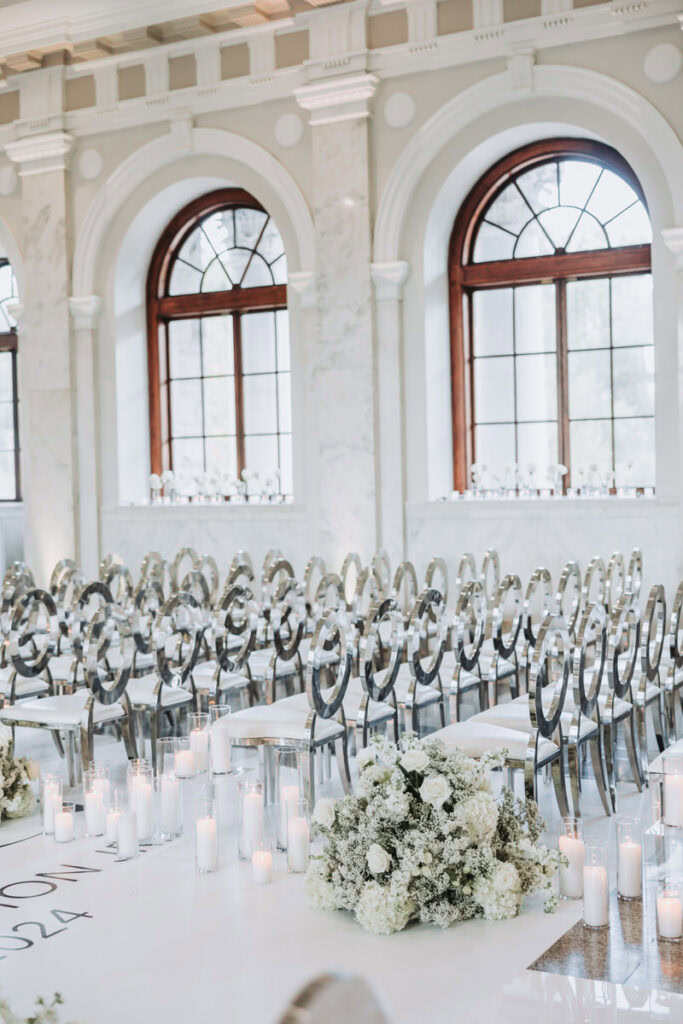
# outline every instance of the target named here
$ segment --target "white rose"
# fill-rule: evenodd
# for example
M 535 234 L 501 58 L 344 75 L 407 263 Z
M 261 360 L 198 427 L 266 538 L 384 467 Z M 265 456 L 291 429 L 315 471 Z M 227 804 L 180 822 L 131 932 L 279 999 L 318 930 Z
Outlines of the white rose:
M 374 874 L 381 874 L 388 870 L 391 864 L 391 859 L 384 849 L 380 845 L 373 843 L 368 850 L 367 859 L 369 870 Z
M 426 803 L 430 804 L 436 808 L 440 808 L 451 795 L 451 789 L 446 779 L 443 776 L 437 775 L 426 777 L 419 790 L 422 800 Z
M 316 804 L 313 817 L 315 822 L 321 826 L 329 828 L 333 825 L 335 818 L 335 809 L 336 801 L 330 798 L 324 798 L 319 800 Z
M 359 770 L 361 771 L 368 765 L 375 762 L 375 754 L 373 749 L 369 747 L 365 747 L 358 751 L 356 755 L 356 760 Z
M 427 766 L 429 762 L 427 754 L 421 749 L 416 748 L 408 750 L 404 753 L 400 761 L 401 767 L 407 772 L 422 772 Z

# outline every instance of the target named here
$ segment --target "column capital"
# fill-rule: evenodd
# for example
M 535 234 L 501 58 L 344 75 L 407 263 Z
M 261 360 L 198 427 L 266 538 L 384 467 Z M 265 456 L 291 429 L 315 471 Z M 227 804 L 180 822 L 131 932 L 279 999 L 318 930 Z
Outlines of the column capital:
M 375 294 L 377 300 L 390 299 L 401 299 L 403 287 L 409 275 L 411 265 L 406 261 L 399 260 L 380 263 L 371 263 L 370 268 Z
M 96 329 L 103 305 L 101 297 L 94 295 L 89 296 L 69 297 L 68 302 L 69 310 L 74 328 L 78 330 Z
M 675 256 L 677 271 L 683 271 L 683 227 L 674 227 L 667 229 L 663 229 L 661 233 L 663 239 L 666 245 Z
M 302 308 L 311 308 L 315 303 L 315 276 L 314 271 L 310 270 L 305 271 L 291 272 L 288 275 L 287 286 L 292 288 L 294 292 L 298 295 L 300 304 Z
M 7 312 L 18 325 L 25 310 L 25 304 L 16 298 L 6 303 L 5 308 Z
M 64 170 L 67 165 L 69 154 L 74 144 L 74 137 L 62 131 L 57 131 L 33 136 L 29 136 L 6 144 L 5 151 L 9 159 L 19 166 L 19 173 L 21 177 L 25 177 L 55 170 Z
M 309 111 L 311 126 L 327 124 L 348 120 L 366 118 L 370 116 L 370 102 L 376 91 L 378 83 L 377 76 L 364 72 L 319 81 L 294 90 L 295 99 L 303 109 Z

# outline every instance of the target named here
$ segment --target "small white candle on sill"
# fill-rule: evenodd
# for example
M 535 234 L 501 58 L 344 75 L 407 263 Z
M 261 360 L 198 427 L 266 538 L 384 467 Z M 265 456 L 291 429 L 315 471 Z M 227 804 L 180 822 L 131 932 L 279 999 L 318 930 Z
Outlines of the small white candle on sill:
M 212 727 L 210 733 L 210 755 L 212 771 L 217 774 L 226 774 L 231 772 L 231 740 L 229 728 L 222 726 L 217 722 Z
M 196 863 L 198 872 L 211 872 L 216 870 L 218 865 L 218 845 L 216 821 L 210 817 L 198 818 L 196 825 Z
M 85 798 L 84 802 L 85 808 L 86 829 L 88 836 L 101 836 L 105 830 L 105 807 L 102 791 L 93 790 L 85 793 Z
M 138 852 L 138 843 L 137 816 L 134 810 L 121 811 L 118 818 L 117 831 L 118 855 L 119 859 L 130 859 L 136 857 Z
M 255 846 L 261 842 L 263 834 L 263 825 L 264 809 L 262 793 L 256 792 L 252 793 L 248 792 L 244 795 L 243 801 L 242 824 L 242 847 L 248 856 Z
M 659 937 L 667 939 L 680 939 L 683 935 L 683 902 L 679 896 L 662 894 L 657 899 L 657 921 Z
M 284 849 L 287 844 L 287 823 L 289 819 L 297 816 L 300 796 L 299 786 L 293 785 L 283 785 L 280 789 L 280 846 Z
M 174 759 L 174 764 L 175 774 L 177 778 L 192 778 L 195 774 L 195 759 L 192 750 L 180 750 L 175 752 Z
M 257 850 L 252 853 L 252 879 L 255 884 L 266 884 L 272 882 L 273 874 L 273 863 L 272 852 L 265 850 Z
M 190 750 L 194 759 L 195 770 L 200 773 L 207 771 L 208 767 L 208 750 L 209 738 L 206 729 L 193 729 L 190 733 Z
M 633 841 L 623 841 L 618 846 L 617 886 L 619 895 L 628 899 L 639 899 L 642 895 L 642 851 L 641 844 Z
M 305 817 L 293 817 L 288 820 L 287 838 L 288 866 L 292 872 L 304 872 L 308 869 L 309 857 L 309 830 L 308 823 Z
M 119 813 L 119 809 L 113 808 L 106 815 L 105 837 L 106 843 L 111 844 L 117 842 L 117 832 Z
M 683 828 L 683 775 L 664 773 L 663 778 L 663 817 L 665 825 Z
M 54 835 L 55 841 L 61 843 L 73 841 L 75 835 L 74 820 L 74 811 L 70 808 L 68 809 L 55 810 L 54 817 Z
M 559 872 L 560 894 L 567 899 L 579 899 L 583 895 L 584 877 L 583 873 L 584 869 L 585 846 L 583 840 L 569 836 L 561 835 L 558 840 L 559 852 L 568 858 L 568 866 L 560 866 Z
M 180 820 L 180 781 L 173 776 L 163 776 L 161 780 L 160 793 L 160 826 L 161 832 L 170 835 L 176 835 L 180 830 L 179 824 Z
M 584 923 L 590 927 L 603 927 L 609 923 L 609 901 L 607 869 L 598 865 L 585 865 L 583 873 L 583 915 Z

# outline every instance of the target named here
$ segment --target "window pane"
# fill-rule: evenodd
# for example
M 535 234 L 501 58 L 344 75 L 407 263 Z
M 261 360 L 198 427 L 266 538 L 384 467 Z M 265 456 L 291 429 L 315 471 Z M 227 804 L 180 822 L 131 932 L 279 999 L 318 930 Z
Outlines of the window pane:
M 290 369 L 289 319 L 287 310 L 282 310 L 275 313 L 277 337 L 277 368 L 281 371 Z
M 628 345 L 653 345 L 653 335 L 652 278 L 650 274 L 612 278 L 612 295 L 613 344 L 617 346 Z
M 473 255 L 473 262 L 485 262 L 512 258 L 515 237 L 504 230 L 484 222 L 478 230 Z
M 535 212 L 539 211 L 558 205 L 557 174 L 557 165 L 554 161 L 534 168 L 518 176 L 516 180 L 519 187 Z
M 611 430 L 611 422 L 597 419 L 570 423 L 571 476 L 573 486 L 579 486 L 581 479 L 581 470 L 587 475 L 590 466 L 595 464 L 603 474 L 612 469 Z
M 245 459 L 247 468 L 252 472 L 258 472 L 265 475 L 271 474 L 278 469 L 278 453 L 277 438 L 274 434 L 270 436 L 253 436 L 245 438 Z
M 179 251 L 179 257 L 187 263 L 201 271 L 205 269 L 208 264 L 215 256 L 215 252 L 208 239 L 201 227 L 197 227 L 191 234 Z
M 611 416 L 610 387 L 610 351 L 579 351 L 568 353 L 569 385 L 569 414 L 571 419 L 582 418 L 607 417 Z
M 539 215 L 539 221 L 551 239 L 556 248 L 565 248 L 570 235 L 580 216 L 580 211 L 574 208 L 558 207 L 544 212 Z
M 201 288 L 202 292 L 223 291 L 231 289 L 232 285 L 219 258 L 215 258 L 209 265 L 203 277 Z
M 203 381 L 204 395 L 205 434 L 210 435 L 236 434 L 235 418 L 235 407 L 234 376 L 207 378 Z
M 201 436 L 202 432 L 201 380 L 191 380 L 189 381 L 172 381 L 171 386 L 171 421 L 173 437 L 190 437 Z
M 495 357 L 486 359 L 478 359 L 474 361 L 475 421 L 479 423 L 494 423 L 514 420 L 514 392 L 513 383 L 514 361 L 512 357 Z
M 223 267 L 227 272 L 231 281 L 235 285 L 241 283 L 246 268 L 251 256 L 251 251 L 244 249 L 231 249 L 222 253 L 220 257 Z
M 540 420 L 555 420 L 557 415 L 556 354 L 548 355 L 527 355 L 518 357 L 516 361 L 517 417 L 518 422 Z
M 518 429 L 518 456 L 517 460 L 520 466 L 525 467 L 532 463 L 540 470 L 558 461 L 557 423 L 535 423 L 533 424 L 519 424 Z
M 277 432 L 276 379 L 275 374 L 262 374 L 243 378 L 244 408 L 244 428 L 245 434 Z
M 0 352 L 0 400 L 13 400 L 12 355 L 10 352 Z
M 265 258 L 268 263 L 271 263 L 284 253 L 284 248 L 280 234 L 274 221 L 270 218 L 262 235 L 258 247 L 258 252 Z
M 568 346 L 569 350 L 602 347 L 609 346 L 610 341 L 609 328 L 609 279 L 604 279 L 567 282 L 567 302 Z
M 613 351 L 614 416 L 652 415 L 654 411 L 654 346 L 623 349 Z
M 640 244 L 649 244 L 652 239 L 652 234 L 650 220 L 642 204 L 639 202 L 608 223 L 606 227 L 611 246 L 620 246 Z
M 278 428 L 280 431 L 291 432 L 292 428 L 291 405 L 291 394 L 290 373 L 280 373 L 277 378 L 278 388 L 278 417 L 279 421 Z
M 293 494 L 293 488 L 292 447 L 292 439 L 290 434 L 280 435 L 279 443 L 280 445 L 280 469 L 281 477 L 280 486 L 282 494 Z
M 273 312 L 245 314 L 241 320 L 242 352 L 242 369 L 245 374 L 275 371 L 275 317 Z
M 197 293 L 200 289 L 202 280 L 200 272 L 178 259 L 174 264 L 169 283 L 169 295 L 192 294 Z
M 6 451 L 13 450 L 15 446 L 14 431 L 14 406 L 12 401 L 7 402 L 0 402 L 0 450 Z
M 615 421 L 615 477 L 617 486 L 655 486 L 654 432 L 654 420 L 650 418 Z
M 234 245 L 234 233 L 233 210 L 229 209 L 212 214 L 202 221 L 202 226 L 216 252 L 221 252 Z
M 568 159 L 560 162 L 560 202 L 566 206 L 584 207 L 593 188 L 600 172 L 600 167 L 595 164 L 580 160 Z
M 475 291 L 472 298 L 473 308 L 474 356 L 505 354 L 513 352 L 513 323 L 512 319 L 513 289 L 508 288 Z
M 244 276 L 242 283 L 242 287 L 259 287 L 273 285 L 273 279 L 267 264 L 258 254 L 254 254 Z
M 515 349 L 517 353 L 528 352 L 554 351 L 556 346 L 556 326 L 555 287 L 551 285 L 533 285 L 515 289 Z
M 505 465 L 516 461 L 515 446 L 515 429 L 513 425 L 491 426 L 486 425 L 475 427 L 475 447 L 476 461 L 487 466 L 503 480 Z
M 568 252 L 575 252 L 606 248 L 608 244 L 606 234 L 600 223 L 592 216 L 588 212 L 584 212 L 580 218 L 566 246 Z
M 274 284 L 287 284 L 287 265 L 286 256 L 283 255 L 271 265 L 271 271 L 273 275 Z
M 231 315 L 206 317 L 201 320 L 203 368 L 204 374 L 208 376 L 230 374 L 234 373 L 233 328 L 233 319 Z
M 259 237 L 267 219 L 267 214 L 263 211 L 245 207 L 235 210 L 236 239 L 235 244 L 246 248 L 253 249 Z
M 587 210 L 603 223 L 614 217 L 635 201 L 637 197 L 630 185 L 622 178 L 608 169 L 604 169 L 597 185 L 587 205 Z
M 234 437 L 213 437 L 206 439 L 206 466 L 207 472 L 227 475 L 233 478 L 237 476 L 237 466 L 236 441 Z
M 173 459 L 173 467 L 175 474 L 185 480 L 193 480 L 196 475 L 203 473 L 204 469 L 203 458 L 203 447 L 201 439 L 195 440 L 189 439 L 187 440 L 174 440 L 172 445 Z
M 520 235 L 515 246 L 514 255 L 517 258 L 524 258 L 554 254 L 554 248 L 536 220 L 532 220 L 523 230 Z
M 14 453 L 10 452 L 0 452 L 0 499 L 7 500 L 14 500 L 16 496 Z
M 195 319 L 170 321 L 168 326 L 169 334 L 170 368 L 171 378 L 200 376 L 201 370 L 199 333 L 199 327 L 200 321 Z
M 485 213 L 486 221 L 503 228 L 517 235 L 529 219 L 531 210 L 525 201 L 516 185 L 513 183 L 504 188 Z

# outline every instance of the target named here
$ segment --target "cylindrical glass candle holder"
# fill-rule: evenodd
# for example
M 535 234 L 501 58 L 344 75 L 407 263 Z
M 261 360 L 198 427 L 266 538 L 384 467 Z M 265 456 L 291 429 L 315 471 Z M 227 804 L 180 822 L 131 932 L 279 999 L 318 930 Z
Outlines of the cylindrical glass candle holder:
M 174 771 L 177 778 L 182 779 L 186 779 L 193 778 L 196 773 L 195 756 L 190 748 L 190 741 L 189 737 L 176 737 L 174 743 Z
M 264 799 L 263 786 L 260 781 L 242 781 L 238 786 L 239 818 L 238 851 L 240 859 L 251 860 L 252 852 L 263 840 L 264 828 Z
M 118 815 L 116 824 L 117 840 L 117 860 L 124 860 L 135 859 L 138 855 L 138 825 L 136 809 L 131 793 L 120 790 L 117 794 L 117 801 Z
M 665 825 L 678 828 L 683 828 L 683 752 L 675 750 L 667 750 L 662 755 L 662 819 Z
M 617 891 L 619 899 L 634 900 L 642 899 L 642 841 L 640 819 L 632 817 L 618 817 L 617 822 Z
M 99 837 L 105 833 L 107 808 L 102 785 L 102 779 L 97 776 L 95 768 L 83 770 L 84 805 L 86 833 L 87 837 Z
M 93 765 L 93 770 L 95 775 L 94 790 L 101 793 L 104 805 L 105 813 L 111 802 L 111 767 L 110 762 L 106 761 Z
M 608 866 L 608 846 L 606 841 L 585 841 L 585 861 L 583 873 L 583 921 L 585 926 L 591 928 L 603 928 L 609 926 L 609 889 Z
M 196 808 L 195 831 L 195 860 L 197 872 L 202 873 L 215 872 L 218 868 L 218 828 L 215 801 L 210 797 L 203 796 L 197 801 Z
M 55 809 L 61 809 L 62 803 L 62 792 L 63 782 L 61 776 L 55 773 L 47 773 L 41 776 L 41 803 L 43 830 L 44 834 L 53 834 Z
M 664 879 L 660 879 L 657 884 L 656 914 L 657 932 L 658 939 L 670 942 L 679 942 L 683 936 L 683 889 L 680 884 Z
M 223 775 L 232 773 L 232 746 L 230 726 L 231 712 L 229 705 L 211 705 L 209 709 L 210 724 L 209 729 L 209 744 L 210 768 L 212 775 Z
M 137 832 L 139 844 L 148 845 L 153 842 L 155 829 L 155 799 L 154 782 L 152 768 L 148 762 L 137 764 L 136 770 L 129 772 L 129 800 L 131 808 L 135 811 L 137 819 Z
M 208 771 L 209 765 L 209 715 L 205 713 L 190 713 L 188 716 L 189 748 L 194 757 L 195 769 L 198 774 L 202 774 Z
M 55 805 L 54 816 L 54 837 L 56 842 L 63 843 L 74 841 L 75 835 L 75 804 L 72 802 L 62 802 L 61 807 Z
M 139 775 L 141 772 L 150 767 L 150 762 L 145 758 L 137 758 L 127 761 L 127 781 L 129 789 L 130 787 L 130 782 L 133 777 Z
M 173 767 L 173 761 L 167 758 L 167 770 L 162 774 L 158 775 L 156 782 L 158 793 L 159 819 L 159 832 L 162 840 L 171 840 L 182 834 L 182 827 L 183 823 L 182 814 L 181 781 L 176 777 Z
M 562 817 L 557 826 L 559 851 L 567 860 L 567 864 L 559 867 L 559 891 L 562 899 L 580 899 L 583 895 L 583 876 L 585 857 L 585 845 L 583 839 L 583 824 L 581 818 L 569 817 Z
M 275 754 L 275 780 L 278 805 L 277 809 L 278 823 L 277 843 L 279 849 L 283 850 L 287 849 L 287 827 L 288 809 L 294 817 L 299 801 L 303 796 L 302 755 L 300 750 L 292 746 L 284 746 L 276 749 Z
M 105 840 L 108 845 L 117 844 L 118 834 L 118 820 L 122 809 L 126 811 L 128 802 L 127 794 L 127 790 L 123 789 L 115 789 L 113 793 L 109 809 L 107 812 L 105 822 Z
M 310 817 L 308 800 L 300 798 L 295 809 L 291 804 L 287 808 L 287 864 L 289 872 L 300 873 L 305 872 L 308 868 L 310 853 Z
M 273 878 L 273 842 L 269 839 L 264 839 L 255 845 L 252 851 L 251 861 L 252 869 L 252 879 L 255 884 L 267 884 L 272 882 Z
M 175 761 L 176 737 L 165 737 L 156 740 L 156 775 L 161 776 L 170 772 L 175 774 Z

